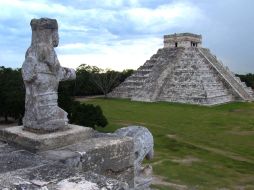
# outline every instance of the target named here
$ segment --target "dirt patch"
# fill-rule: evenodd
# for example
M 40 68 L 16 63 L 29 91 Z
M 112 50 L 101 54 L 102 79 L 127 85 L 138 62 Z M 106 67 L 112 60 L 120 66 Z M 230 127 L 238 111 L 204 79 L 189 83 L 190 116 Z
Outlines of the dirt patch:
M 176 139 L 177 138 L 176 135 L 172 134 L 168 134 L 167 137 L 171 139 Z
M 173 136 L 171 136 L 167 135 L 167 137 L 178 141 L 179 142 L 191 145 L 197 148 L 201 149 L 218 154 L 229 158 L 234 160 L 241 161 L 249 163 L 254 164 L 254 161 L 244 157 L 232 152 L 224 150 L 217 148 L 210 147 L 203 145 L 197 144 L 183 139 L 176 136 L 171 137 Z
M 170 159 L 163 159 L 152 163 L 153 166 L 158 165 L 164 162 L 165 161 L 173 161 Z
M 238 113 L 245 112 L 247 110 L 239 109 L 234 109 L 230 110 L 230 112 L 234 112 Z
M 249 136 L 254 135 L 254 131 L 229 131 L 228 133 L 235 135 L 244 136 Z
M 176 159 L 170 160 L 173 162 L 186 165 L 192 165 L 192 163 L 197 162 L 201 162 L 201 160 L 197 158 L 190 156 L 188 156 L 182 159 Z
M 188 188 L 187 186 L 183 185 L 170 182 L 165 181 L 165 178 L 164 178 L 160 176 L 153 176 L 153 179 L 152 184 L 155 185 L 160 185 L 173 188 L 177 190 L 187 190 Z
M 181 158 L 167 159 L 163 159 L 152 163 L 153 166 L 158 165 L 166 161 L 169 161 L 185 165 L 192 165 L 192 163 L 196 162 L 200 162 L 202 161 L 198 158 L 196 158 L 192 156 L 186 156 L 185 158 L 179 159 Z

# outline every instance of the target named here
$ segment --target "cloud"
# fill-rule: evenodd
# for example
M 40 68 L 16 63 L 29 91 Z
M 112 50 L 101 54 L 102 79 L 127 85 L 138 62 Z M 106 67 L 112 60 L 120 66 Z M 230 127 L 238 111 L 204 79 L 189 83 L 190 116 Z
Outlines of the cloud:
M 130 0 L 126 1 L 120 0 L 93 1 L 94 8 L 83 9 L 75 8 L 72 6 L 64 6 L 58 3 L 52 3 L 49 1 L 25 1 L 13 0 L 12 2 L 4 1 L 0 2 L 0 6 L 4 9 L 0 13 L 0 17 L 4 20 L 8 19 L 19 20 L 23 17 L 27 21 L 34 17 L 43 17 L 45 16 L 54 17 L 58 19 L 60 23 L 60 29 L 70 31 L 74 31 L 78 28 L 80 32 L 85 32 L 92 29 L 100 29 L 103 31 L 108 31 L 115 35 L 119 35 L 127 33 L 130 35 L 138 33 L 138 34 L 162 32 L 172 27 L 181 25 L 183 23 L 190 23 L 203 16 L 200 10 L 192 4 L 179 1 L 180 2 L 169 4 L 164 4 L 154 8 L 150 8 L 140 7 L 140 4 L 138 0 Z M 103 5 L 104 7 L 113 8 L 115 7 L 122 8 L 122 10 L 116 9 L 106 9 L 98 8 L 97 4 Z M 78 1 L 88 5 L 87 0 L 82 1 Z
M 96 7 L 96 8 L 109 9 L 118 9 L 119 11 L 119 8 L 128 7 L 139 6 L 140 4 L 140 0 L 98 0 L 94 1 L 88 0 L 75 0 L 77 1 L 69 0 L 64 0 L 60 2 L 62 3 L 64 5 L 70 5 L 70 3 L 73 7 L 83 9 L 88 9 Z M 58 0 L 53 0 L 53 2 L 59 2 Z
M 16 15 L 16 16 L 19 15 L 28 16 L 42 14 L 65 14 L 67 10 L 71 9 L 69 8 L 71 7 L 66 7 L 60 4 L 54 3 L 50 3 L 47 1 L 36 1 L 28 0 L 24 1 L 18 0 L 13 0 L 11 1 L 0 1 L 1 11 L 0 13 L 1 19 L 11 18 Z M 14 12 L 13 11 L 13 10 L 18 10 Z M 26 17 L 29 19 L 31 18 Z
M 147 39 L 140 39 L 135 41 L 129 40 L 124 40 L 116 42 L 113 46 L 108 46 L 105 44 L 95 46 L 97 50 L 92 51 L 81 54 L 62 54 L 59 52 L 58 56 L 60 61 L 62 65 L 70 67 L 78 67 L 81 63 L 85 63 L 91 65 L 97 66 L 101 68 L 110 68 L 116 70 L 123 70 L 129 68 L 136 69 L 140 66 L 156 52 L 158 48 L 162 46 L 162 38 L 150 38 L 148 42 Z M 80 49 L 84 48 L 84 44 L 69 44 L 63 48 L 74 48 Z M 91 44 L 87 46 L 92 46 Z
M 184 3 L 178 2 L 180 3 L 168 4 L 159 6 L 155 9 L 143 8 L 133 8 L 126 11 L 127 15 L 127 16 L 134 24 L 134 26 L 138 32 L 147 31 L 151 33 L 159 33 L 164 32 L 170 29 L 171 28 L 178 27 L 184 24 L 185 25 L 191 25 L 203 17 L 202 11 L 197 7 L 189 3 Z
M 60 31 L 60 45 L 58 49 L 60 59 L 67 64 L 67 61 L 76 60 L 74 67 L 78 66 L 81 62 L 93 63 L 101 65 L 103 61 L 103 67 L 111 67 L 118 70 L 124 67 L 136 68 L 144 62 L 145 57 L 148 58 L 148 47 L 154 52 L 154 47 L 158 48 L 158 43 L 162 44 L 162 38 L 159 42 L 153 38 L 162 37 L 161 34 L 173 27 L 181 25 L 184 22 L 190 22 L 197 19 L 201 15 L 201 11 L 196 7 L 189 3 L 180 3 L 162 4 L 153 8 L 148 6 L 143 8 L 142 4 L 146 1 L 132 0 L 103 0 L 94 1 L 91 8 L 91 1 L 85 0 L 73 3 L 64 0 L 62 5 L 57 1 L 48 1 L 44 0 L 38 1 L 26 1 L 15 0 L 11 1 L 0 1 L 0 5 L 3 10 L 0 14 L 1 21 L 0 25 L 1 33 L 8 37 L 2 44 L 6 46 L 12 41 L 21 43 L 13 45 L 20 48 L 20 52 L 24 52 L 29 43 L 25 43 L 21 39 L 29 40 L 31 33 L 29 23 L 31 18 L 37 17 L 53 17 L 58 19 Z M 13 46 L 10 44 L 8 48 L 13 50 Z M 118 64 L 124 60 L 125 64 Z M 78 3 L 84 6 L 77 7 Z M 1 49 L 4 49 L 2 45 Z
M 247 51 L 253 48 L 253 39 L 247 36 L 252 36 L 254 28 L 251 22 L 254 18 L 251 7 L 253 7 L 253 1 L 247 0 L 243 3 L 236 1 L 227 0 L 223 1 L 216 0 L 212 2 L 208 1 L 186 0 L 100 0 L 93 1 L 89 0 L 64 0 L 60 1 L 56 0 L 40 0 L 36 1 L 28 0 L 18 0 L 6 1 L 0 0 L 0 5 L 1 9 L 0 14 L 0 49 L 1 53 L 0 60 L 1 64 L 20 67 L 23 60 L 24 54 L 30 43 L 31 31 L 29 23 L 32 18 L 48 17 L 57 19 L 59 23 L 60 45 L 57 51 L 62 62 L 66 63 L 68 59 L 73 68 L 84 62 L 88 64 L 98 64 L 117 69 L 124 68 L 133 68 L 143 64 L 145 60 L 155 52 L 157 48 L 162 47 L 162 35 L 178 32 L 191 32 L 203 35 L 204 46 L 210 48 L 220 58 L 236 71 L 242 71 L 253 63 L 253 56 Z M 118 63 L 125 59 L 126 65 Z M 238 39 L 237 46 L 234 39 Z M 136 59 L 132 56 L 135 52 Z M 3 56 L 8 54 L 8 59 Z M 150 52 L 146 47 L 151 48 Z

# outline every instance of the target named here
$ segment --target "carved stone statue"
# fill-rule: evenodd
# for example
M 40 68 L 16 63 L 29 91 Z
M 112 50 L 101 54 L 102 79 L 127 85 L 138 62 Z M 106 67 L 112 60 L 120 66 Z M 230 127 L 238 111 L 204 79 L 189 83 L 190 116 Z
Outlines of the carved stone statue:
M 25 115 L 23 119 L 24 128 L 29 130 L 41 132 L 50 132 L 66 128 L 68 124 L 67 113 L 62 109 L 58 107 L 58 95 L 57 93 L 59 81 L 76 79 L 75 71 L 72 69 L 61 67 L 53 47 L 57 47 L 59 42 L 57 19 L 42 18 L 40 19 L 32 19 L 30 24 L 32 29 L 32 42 L 26 53 L 25 60 L 22 67 L 22 74 L 26 90 L 25 111 Z
M 147 128 L 140 126 L 129 126 L 127 127 L 121 128 L 115 131 L 114 133 L 118 136 L 128 137 L 132 137 L 134 142 L 134 150 L 135 158 L 134 163 L 135 185 L 135 189 L 142 190 L 147 190 L 151 189 L 149 187 L 152 181 L 152 167 L 151 165 L 147 165 L 143 167 L 142 164 L 143 160 L 146 159 L 150 160 L 153 158 L 154 154 L 154 148 L 153 150 L 154 142 L 153 137 L 149 130 Z

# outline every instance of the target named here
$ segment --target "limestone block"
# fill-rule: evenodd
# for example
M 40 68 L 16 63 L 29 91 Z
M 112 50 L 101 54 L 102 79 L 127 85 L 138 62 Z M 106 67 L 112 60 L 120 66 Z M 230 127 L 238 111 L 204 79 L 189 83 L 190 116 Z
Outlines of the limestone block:
M 76 168 L 67 166 L 58 162 L 55 162 L 51 160 L 48 160 L 38 154 L 34 154 L 16 147 L 13 147 L 5 143 L 0 142 L 0 190 L 13 190 L 17 189 L 28 190 L 92 190 L 129 190 L 128 183 L 123 182 L 94 173 L 90 171 L 86 172 L 81 172 Z
M 0 140 L 8 142 L 17 145 L 26 149 L 33 152 L 38 152 L 47 150 L 61 147 L 76 143 L 81 141 L 92 137 L 95 131 L 91 128 L 74 125 L 69 124 L 67 129 L 64 131 L 58 131 L 50 133 L 41 134 L 35 133 L 26 130 L 25 131 L 23 126 L 16 126 L 8 128 L 0 129 Z
M 149 130 L 147 128 L 140 126 L 129 126 L 127 127 L 121 128 L 115 131 L 115 135 L 126 137 L 130 137 L 133 139 L 134 145 L 134 153 L 135 157 L 134 166 L 134 172 L 135 176 L 134 180 L 135 182 L 134 189 L 141 190 L 148 190 L 150 185 L 151 185 L 152 179 L 152 167 L 151 165 L 147 165 L 143 167 L 142 164 L 143 160 L 146 159 L 150 160 L 153 158 L 154 154 L 154 142 L 153 137 Z
M 81 171 L 92 171 L 99 174 L 122 181 L 126 182 L 130 187 L 134 187 L 134 161 L 133 142 L 131 138 L 127 137 L 116 137 L 112 136 L 110 137 L 106 137 L 92 138 L 81 142 L 76 144 L 53 150 L 46 151 L 39 154 L 50 160 L 58 161 L 69 167 L 73 168 L 77 168 Z
M 0 155 L 2 155 L 13 151 L 20 150 L 16 147 L 12 146 L 10 146 L 6 143 L 0 141 Z
M 13 172 L 8 172 L 0 175 L 0 188 L 8 190 L 16 189 L 31 190 L 104 190 L 129 190 L 128 184 L 123 182 L 90 172 L 81 173 L 72 168 L 69 168 L 61 164 L 53 163 L 33 168 L 29 168 L 20 170 L 17 170 Z
M 4 173 L 13 171 L 29 167 L 33 167 L 41 165 L 46 165 L 44 164 L 50 163 L 46 160 L 42 159 L 43 158 L 39 156 L 24 150 L 16 150 L 18 151 L 14 151 L 3 154 L 4 153 L 0 154 L 0 173 Z

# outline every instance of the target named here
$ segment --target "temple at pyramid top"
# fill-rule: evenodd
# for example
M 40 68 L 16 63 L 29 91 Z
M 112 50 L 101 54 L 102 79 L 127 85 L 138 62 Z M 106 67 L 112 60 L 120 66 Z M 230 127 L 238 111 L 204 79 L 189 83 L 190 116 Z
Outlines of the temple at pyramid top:
M 200 35 L 189 33 L 177 33 L 164 36 L 164 47 L 160 49 L 148 60 L 141 66 L 129 77 L 111 92 L 107 95 L 110 97 L 127 98 L 137 101 L 146 101 L 150 102 L 159 101 L 176 102 L 207 105 L 212 105 L 235 101 L 253 101 L 253 90 L 248 87 L 225 66 L 222 63 L 216 56 L 211 53 L 209 49 L 202 47 L 202 36 Z
M 202 41 L 202 36 L 200 35 L 189 33 L 176 33 L 174 34 L 168 35 L 164 35 L 164 47 L 201 47 Z

